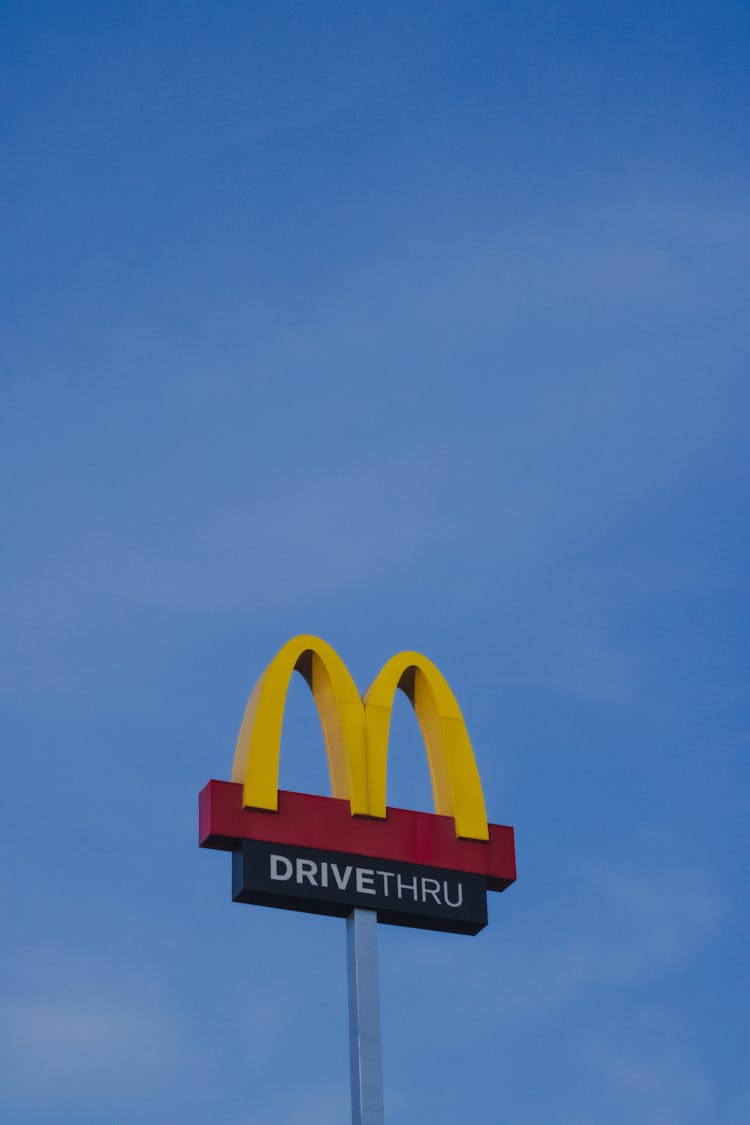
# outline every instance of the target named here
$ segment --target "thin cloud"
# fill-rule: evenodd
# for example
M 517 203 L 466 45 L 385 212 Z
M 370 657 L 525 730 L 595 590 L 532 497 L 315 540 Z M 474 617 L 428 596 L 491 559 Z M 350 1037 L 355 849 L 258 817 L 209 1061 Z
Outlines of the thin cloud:
M 701 953 L 720 933 L 727 914 L 727 903 L 696 871 L 673 867 L 636 875 L 604 864 L 575 875 L 584 888 L 576 894 L 578 909 L 560 916 L 550 913 L 544 928 L 544 941 L 540 946 L 538 934 L 515 933 L 503 953 L 501 968 L 496 962 L 497 950 L 478 941 L 467 976 L 453 1002 L 466 1008 L 466 1018 L 478 1019 L 477 998 L 487 994 L 487 982 L 497 979 L 502 988 L 502 1005 L 498 1006 L 493 998 L 482 1014 L 487 1021 L 536 1019 L 555 1014 L 598 992 L 609 995 L 625 986 L 677 973 Z M 417 962 L 419 970 L 448 976 L 452 952 L 445 946 L 416 944 L 404 955 L 411 970 Z
M 174 1068 L 181 1054 L 182 1040 L 180 1027 L 171 1013 L 157 1003 L 136 995 L 95 990 L 89 986 L 71 986 L 55 993 L 23 996 L 6 1000 L 0 1009 L 0 1070 L 7 1085 L 38 1097 L 56 1097 L 93 1089 L 114 1094 L 148 1087 Z
M 598 1110 L 575 1119 L 575 1125 L 598 1125 L 603 1116 L 614 1125 L 637 1122 L 641 1125 L 700 1125 L 715 1120 L 715 1094 L 699 1053 L 685 1041 L 684 1032 L 675 1017 L 663 1012 L 647 1012 L 623 1027 L 601 1030 L 595 1041 L 585 1036 L 571 1044 L 569 1052 L 587 1076 L 587 1103 Z

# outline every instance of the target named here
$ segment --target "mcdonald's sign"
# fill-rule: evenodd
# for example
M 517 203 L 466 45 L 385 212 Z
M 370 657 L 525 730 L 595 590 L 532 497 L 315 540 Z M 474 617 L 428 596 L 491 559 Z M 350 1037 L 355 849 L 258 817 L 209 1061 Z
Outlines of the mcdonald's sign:
M 486 890 L 502 891 L 516 879 L 513 828 L 488 823 L 480 779 L 462 714 L 445 678 L 431 661 L 416 652 L 402 652 L 388 660 L 362 698 L 345 664 L 326 641 L 304 634 L 286 643 L 258 679 L 249 699 L 237 741 L 231 782 L 211 780 L 199 796 L 199 846 L 233 852 L 233 899 L 237 901 L 346 917 L 357 906 L 377 911 L 378 921 L 475 935 L 487 923 Z M 294 670 L 306 679 L 319 712 L 332 786 L 331 798 L 278 790 L 278 771 L 281 734 L 287 690 Z M 391 710 L 397 688 L 404 692 L 415 709 L 427 753 L 435 804 L 435 814 L 389 807 L 386 803 L 386 777 Z

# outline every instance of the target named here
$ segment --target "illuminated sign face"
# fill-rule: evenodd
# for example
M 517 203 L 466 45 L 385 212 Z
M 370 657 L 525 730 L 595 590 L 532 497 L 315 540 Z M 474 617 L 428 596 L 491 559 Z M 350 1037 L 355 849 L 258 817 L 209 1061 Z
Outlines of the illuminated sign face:
M 487 925 L 486 890 L 503 891 L 516 877 L 513 829 L 487 822 L 481 784 L 464 721 L 451 689 L 435 665 L 418 653 L 404 651 L 388 661 L 362 699 L 344 663 L 329 645 L 314 636 L 300 636 L 286 643 L 259 679 L 250 697 L 237 741 L 232 782 L 210 781 L 199 797 L 199 845 L 233 852 L 233 897 L 236 901 L 343 916 L 357 906 L 377 910 L 378 921 L 472 934 Z M 296 669 L 309 683 L 320 717 L 334 795 L 330 798 L 278 790 L 278 766 L 283 715 L 290 678 Z M 391 711 L 396 690 L 403 690 L 415 709 L 426 747 L 436 809 L 434 815 L 386 806 L 386 768 Z

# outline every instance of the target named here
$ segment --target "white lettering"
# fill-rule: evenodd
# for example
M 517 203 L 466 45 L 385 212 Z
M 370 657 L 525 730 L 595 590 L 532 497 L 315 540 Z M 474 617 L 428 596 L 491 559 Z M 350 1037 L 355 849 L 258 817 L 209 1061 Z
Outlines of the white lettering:
M 341 874 L 337 864 L 331 862 L 331 870 L 339 890 L 344 891 L 348 884 L 352 871 L 351 865 L 345 866 L 343 877 Z
M 296 881 L 301 884 L 306 878 L 312 886 L 318 886 L 315 876 L 317 872 L 317 862 L 298 858 L 296 862 Z
M 422 877 L 421 881 L 422 887 L 422 897 L 423 901 L 426 901 L 427 895 L 431 895 L 439 906 L 440 904 L 439 893 L 440 885 L 438 881 L 432 878 L 426 877 Z M 428 884 L 432 884 L 432 889 L 428 888 Z
M 321 886 L 327 889 L 328 885 L 328 865 L 327 861 L 322 861 L 321 864 L 320 879 L 321 877 Z
M 369 869 L 356 868 L 356 888 L 359 893 L 375 894 L 376 892 L 373 883 L 374 870 Z M 365 887 L 365 880 L 367 880 L 368 885 Z
M 400 875 L 397 875 L 397 887 L 398 897 L 402 898 L 402 890 L 410 890 L 416 903 L 418 897 L 417 880 L 416 875 L 409 884 L 408 881 L 404 881 Z
M 384 894 L 387 895 L 389 894 L 388 885 L 388 880 L 395 877 L 393 872 L 388 872 L 379 870 L 375 873 L 383 878 L 384 890 Z
M 270 878 L 273 880 L 286 880 L 292 877 L 293 871 L 293 866 L 290 860 L 284 856 L 270 855 Z M 284 873 L 280 873 L 280 864 L 286 865 L 286 869 Z
M 443 883 L 445 901 L 447 905 L 453 908 L 457 908 L 462 905 L 463 895 L 463 886 L 461 882 L 457 882 L 458 894 L 458 898 L 457 902 L 451 902 L 448 893 L 448 885 L 447 881 Z

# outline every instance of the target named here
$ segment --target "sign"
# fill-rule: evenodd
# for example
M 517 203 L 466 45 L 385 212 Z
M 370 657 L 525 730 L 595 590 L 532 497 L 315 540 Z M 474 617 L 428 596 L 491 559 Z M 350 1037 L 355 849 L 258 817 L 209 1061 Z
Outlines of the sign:
M 388 661 L 362 698 L 347 668 L 328 643 L 305 634 L 288 642 L 270 663 L 251 693 L 237 741 L 232 782 L 210 781 L 199 797 L 199 845 L 233 852 L 233 899 L 241 902 L 343 916 L 360 906 L 377 912 L 379 922 L 476 934 L 487 923 L 486 890 L 502 891 L 516 879 L 513 828 L 488 823 L 480 779 L 463 717 L 450 687 L 435 665 L 417 652 L 402 652 Z M 311 689 L 320 718 L 334 796 L 330 798 L 278 790 L 278 762 L 286 696 L 293 671 L 301 672 Z M 416 711 L 427 753 L 435 804 L 434 815 L 386 806 L 386 772 L 391 711 L 396 690 L 404 692 Z
M 487 924 L 486 878 L 480 875 L 331 851 L 298 848 L 254 841 L 244 841 L 233 853 L 232 894 L 234 901 L 344 917 L 356 906 L 376 911 L 380 922 L 474 935 Z

